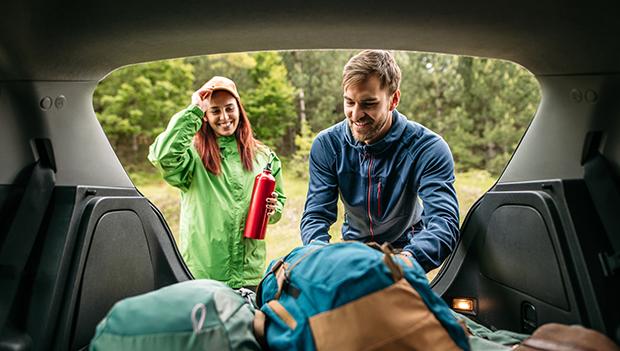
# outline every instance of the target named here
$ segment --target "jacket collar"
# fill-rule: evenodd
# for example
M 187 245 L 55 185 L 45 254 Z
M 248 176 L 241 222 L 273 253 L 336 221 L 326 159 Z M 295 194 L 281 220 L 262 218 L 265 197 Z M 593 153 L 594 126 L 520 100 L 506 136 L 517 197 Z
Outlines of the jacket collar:
M 401 114 L 395 109 L 392 113 L 392 124 L 388 132 L 383 138 L 372 144 L 367 144 L 355 140 L 352 134 L 348 121 L 345 118 L 345 139 L 350 145 L 361 152 L 366 152 L 374 154 L 378 154 L 387 150 L 390 146 L 399 141 L 406 126 L 407 121 L 406 117 Z
M 237 152 L 237 143 L 235 135 L 231 135 L 233 136 L 222 136 L 217 138 L 217 141 L 220 148 L 220 152 L 224 155 Z

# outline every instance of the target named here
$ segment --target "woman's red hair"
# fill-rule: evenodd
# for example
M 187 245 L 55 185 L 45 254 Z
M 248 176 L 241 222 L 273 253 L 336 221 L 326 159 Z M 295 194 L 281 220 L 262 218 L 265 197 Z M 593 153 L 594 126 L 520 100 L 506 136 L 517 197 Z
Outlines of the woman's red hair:
M 208 122 L 203 122 L 202 126 L 196 135 L 194 144 L 201 158 L 206 169 L 214 175 L 219 175 L 221 171 L 221 165 L 220 150 L 217 141 L 217 136 L 211 127 Z M 252 171 L 257 141 L 254 137 L 250 123 L 244 108 L 240 101 L 237 101 L 239 112 L 239 120 L 237 128 L 234 134 L 237 141 L 238 150 L 240 155 L 241 161 L 245 170 Z

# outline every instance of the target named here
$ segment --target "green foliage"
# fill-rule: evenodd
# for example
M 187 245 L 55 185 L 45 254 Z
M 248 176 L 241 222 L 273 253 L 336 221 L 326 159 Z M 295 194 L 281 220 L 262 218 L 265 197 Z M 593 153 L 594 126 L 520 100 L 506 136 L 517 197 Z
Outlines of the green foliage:
M 402 98 L 399 110 L 413 120 L 421 123 L 444 137 L 450 146 L 454 156 L 457 169 L 464 171 L 471 169 L 485 169 L 495 175 L 499 174 L 507 162 L 535 112 L 536 107 L 540 99 L 540 94 L 537 83 L 530 74 L 519 66 L 503 61 L 454 56 L 423 54 L 399 54 L 398 58 L 403 72 L 403 78 L 401 86 Z
M 163 130 L 168 119 L 181 107 L 189 104 L 192 90 L 193 74 L 193 67 L 179 60 L 169 60 L 121 68 L 111 74 L 100 83 L 94 94 L 93 103 L 96 114 L 103 128 L 116 151 L 127 164 L 144 163 L 146 158 L 145 146 L 151 143 L 155 136 Z
M 196 89 L 214 76 L 223 76 L 232 79 L 235 83 L 240 94 L 243 99 L 246 92 L 256 87 L 256 83 L 250 75 L 250 71 L 255 68 L 256 64 L 255 53 L 236 53 L 234 54 L 222 54 L 187 58 L 185 61 L 194 67 L 195 78 L 193 84 Z
M 308 122 L 303 119 L 301 126 L 300 134 L 296 136 L 295 141 L 296 151 L 293 156 L 292 160 L 289 164 L 289 168 L 288 172 L 290 172 L 300 179 L 308 179 L 308 161 L 314 135 L 311 131 Z
M 355 52 L 351 51 L 292 51 L 282 53 L 283 59 L 288 69 L 288 77 L 295 87 L 304 91 L 304 99 L 306 119 L 312 131 L 316 133 L 329 126 L 340 121 L 344 118 L 341 82 L 342 72 L 344 65 Z M 298 127 L 296 133 L 301 132 Z
M 258 139 L 271 147 L 276 148 L 280 145 L 288 129 L 296 123 L 297 116 L 294 107 L 294 88 L 287 79 L 287 69 L 282 63 L 280 55 L 274 52 L 266 52 L 253 55 L 257 64 L 248 72 L 256 86 L 242 97 L 243 101 L 254 131 Z
M 199 87 L 212 77 L 217 75 L 227 77 L 235 81 L 246 111 L 250 119 L 256 137 L 269 146 L 280 149 L 291 127 L 295 127 L 297 117 L 294 106 L 294 93 L 295 89 L 287 77 L 287 69 L 283 63 L 281 54 L 276 52 L 261 52 L 259 53 L 237 53 L 188 58 L 186 62 L 195 67 L 195 86 Z
M 117 70 L 101 82 L 94 96 L 94 108 L 105 131 L 124 164 L 132 170 L 144 169 L 146 148 L 165 127 L 171 115 L 189 104 L 191 93 L 214 75 L 228 76 L 235 81 L 257 138 L 276 150 L 281 155 L 290 159 L 291 171 L 301 177 L 307 177 L 307 158 L 313 135 L 343 119 L 341 78 L 343 66 L 355 51 L 289 51 L 227 54 L 196 57 L 131 66 Z M 402 71 L 401 101 L 397 109 L 411 120 L 422 124 L 444 137 L 450 146 L 454 156 L 457 170 L 483 169 L 496 176 L 502 170 L 531 120 L 540 99 L 538 84 L 532 75 L 517 65 L 507 62 L 487 59 L 423 53 L 394 52 Z

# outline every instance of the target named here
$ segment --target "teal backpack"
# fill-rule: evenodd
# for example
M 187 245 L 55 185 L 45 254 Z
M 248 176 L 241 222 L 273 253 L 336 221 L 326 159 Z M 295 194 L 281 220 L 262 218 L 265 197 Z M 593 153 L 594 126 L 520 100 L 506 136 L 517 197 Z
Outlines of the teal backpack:
M 95 335 L 90 344 L 90 351 L 117 350 L 244 350 L 259 350 L 260 348 L 253 334 L 254 308 L 251 303 L 225 284 L 211 280 L 191 280 L 172 285 L 149 293 L 128 298 L 116 303 L 97 327 Z
M 398 255 L 393 255 L 387 244 L 373 248 L 358 242 L 346 242 L 334 244 L 313 243 L 295 249 L 282 259 L 271 262 L 257 292 L 257 303 L 260 309 L 256 314 L 255 333 L 264 347 L 274 350 L 470 350 L 468 340 L 464 330 L 443 300 L 431 290 L 424 272 L 417 262 Z

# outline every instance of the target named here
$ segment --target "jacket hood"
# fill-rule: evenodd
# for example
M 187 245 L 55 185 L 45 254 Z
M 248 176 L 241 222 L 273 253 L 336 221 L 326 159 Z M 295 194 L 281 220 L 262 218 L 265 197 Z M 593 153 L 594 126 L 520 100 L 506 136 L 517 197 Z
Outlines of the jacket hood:
M 367 144 L 357 141 L 353 136 L 348 121 L 345 119 L 344 123 L 346 132 L 345 137 L 346 142 L 354 148 L 362 152 L 368 152 L 374 154 L 379 154 L 385 151 L 396 142 L 400 140 L 407 124 L 407 118 L 401 114 L 396 109 L 392 111 L 392 125 L 386 135 L 378 141 L 372 144 Z

